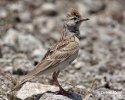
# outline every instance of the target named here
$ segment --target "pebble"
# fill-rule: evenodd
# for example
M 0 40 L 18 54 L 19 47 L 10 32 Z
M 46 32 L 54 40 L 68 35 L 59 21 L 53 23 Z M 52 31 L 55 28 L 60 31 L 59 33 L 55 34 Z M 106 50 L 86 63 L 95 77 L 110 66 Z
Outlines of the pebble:
M 34 68 L 33 63 L 29 60 L 28 59 L 24 54 L 16 54 L 18 55 L 14 55 L 12 58 L 13 72 L 13 74 L 23 75 L 30 71 Z
M 114 1 L 111 2 L 110 0 L 111 4 L 112 2 L 112 7 L 109 2 L 108 4 L 107 2 L 107 10 L 106 14 L 109 16 L 110 16 L 115 17 L 120 15 L 116 15 L 119 14 L 121 15 L 123 12 L 124 5 L 123 7 L 122 2 L 120 5 L 120 2 Z M 114 8 L 115 8 L 115 9 L 114 10 Z M 115 15 L 116 16 L 114 16 L 114 15 Z
M 29 33 L 33 33 L 34 31 L 34 27 L 32 23 L 21 23 L 17 25 L 17 28 L 22 31 Z
M 20 13 L 19 12 L 19 17 L 21 21 L 22 22 L 26 22 L 24 23 L 31 22 L 32 21 L 31 16 L 31 15 L 30 11 L 24 11 Z
M 46 3 L 42 5 L 41 10 L 42 8 L 42 13 L 45 15 L 50 16 L 54 16 L 58 14 L 56 6 L 52 3 Z
M 92 1 L 94 0 L 84 0 L 83 3 L 86 8 L 87 6 L 86 10 L 87 8 L 88 12 L 94 14 L 92 13 L 96 13 L 100 11 L 105 9 L 105 1 L 96 0 Z
M 85 66 L 83 62 L 78 61 L 75 65 L 75 69 L 78 70 L 82 69 L 80 68 L 83 67 Z
M 8 72 L 12 73 L 13 69 L 13 66 L 5 66 L 3 70 L 6 72 Z
M 24 34 L 26 35 L 22 34 L 19 34 L 18 39 L 18 44 L 19 48 L 17 48 L 21 51 L 26 52 L 32 52 L 34 50 L 38 48 L 43 48 L 39 40 L 37 39 L 33 36 L 29 34 Z
M 7 6 L 9 10 L 14 11 L 19 11 L 19 12 L 24 10 L 24 3 L 22 1 L 18 1 L 18 2 L 8 4 Z
M 20 32 L 16 30 L 11 28 L 11 29 L 8 30 L 5 36 L 4 41 L 5 44 L 10 44 L 8 45 L 15 46 L 17 44 L 18 34 L 20 34 Z
M 0 9 L 0 18 L 5 18 L 7 15 L 7 11 L 5 9 L 1 8 Z
M 47 51 L 48 50 L 42 49 L 36 49 L 31 53 L 32 55 L 31 54 L 32 58 L 33 58 L 38 61 L 42 61 L 41 60 L 44 56 Z
M 65 96 L 66 95 L 58 95 L 51 93 L 44 93 L 40 99 L 38 100 L 82 100 L 82 97 L 79 95 L 75 93 L 70 93 Z
M 124 99 L 125 96 L 123 95 L 121 91 L 116 91 L 108 89 L 102 88 L 99 89 L 95 91 L 94 90 L 91 96 L 92 97 L 87 98 L 90 100 L 96 100 L 100 99 L 107 100 L 117 100 Z
M 82 85 L 79 85 L 75 86 L 75 88 L 80 89 L 87 89 Z
M 47 33 L 51 34 L 53 30 L 54 29 L 56 24 L 55 25 L 55 21 L 51 18 L 43 16 L 42 16 L 35 18 L 33 22 L 34 25 L 39 29 L 41 34 L 49 34 Z

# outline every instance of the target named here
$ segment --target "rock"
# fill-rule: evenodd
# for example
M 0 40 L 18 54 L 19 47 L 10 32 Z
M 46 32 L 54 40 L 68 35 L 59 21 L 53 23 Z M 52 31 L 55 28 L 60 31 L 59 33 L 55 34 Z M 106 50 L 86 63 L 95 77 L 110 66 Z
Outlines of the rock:
M 45 92 L 50 91 L 54 92 L 59 90 L 58 87 L 57 87 L 50 85 L 46 85 L 38 83 L 33 83 L 27 82 L 27 84 L 26 82 L 18 92 L 17 90 L 16 96 L 19 98 L 23 99 L 33 96 L 31 95 L 41 94 Z
M 13 66 L 8 66 L 4 67 L 3 71 L 6 72 L 10 72 L 11 74 L 13 70 Z
M 65 96 L 63 95 L 57 95 L 53 93 L 44 93 L 39 100 L 82 100 L 82 97 L 79 95 L 75 93 L 72 93 L 68 92 L 70 93 Z
M 25 34 L 19 34 L 18 39 L 18 44 L 19 48 L 17 48 L 21 51 L 26 52 L 32 52 L 34 50 L 38 48 L 43 48 L 39 40 L 34 37 L 34 36 L 27 34 L 23 35 Z
M 7 44 L 11 45 L 12 46 L 16 46 L 18 37 L 19 31 L 18 31 L 14 29 L 9 29 L 6 34 L 5 38 L 4 39 L 4 43 Z
M 55 27 L 55 25 L 56 25 L 54 20 L 44 16 L 42 16 L 35 18 L 35 20 L 33 22 L 33 23 L 38 29 L 39 31 L 40 29 L 40 33 L 43 34 L 52 33 L 52 32 Z
M 18 2 L 8 4 L 7 6 L 9 10 L 14 11 L 20 11 L 24 10 L 24 3 L 22 1 L 18 1 Z
M 85 6 L 86 6 L 89 13 L 91 14 L 96 13 L 105 9 L 105 1 L 95 0 L 96 1 L 90 0 L 84 0 L 83 2 Z
M 50 34 L 50 37 L 55 40 L 59 40 L 59 39 L 61 35 L 61 33 L 57 32 L 53 32 L 54 33 Z
M 23 30 L 25 32 L 29 33 L 33 33 L 34 31 L 34 27 L 32 23 L 21 23 L 17 25 L 17 27 L 19 30 Z
M 38 83 L 33 83 L 27 82 L 27 84 L 26 82 L 18 92 L 17 90 L 16 96 L 21 99 L 29 100 L 31 98 L 41 98 L 37 100 L 82 100 L 82 98 L 79 94 L 71 92 L 70 92 L 64 96 L 65 95 L 58 94 L 57 96 L 56 91 L 60 90 L 59 89 L 59 88 L 55 86 L 42 84 Z
M 13 85 L 11 80 L 10 77 L 11 79 L 11 74 L 4 73 L 4 72 L 0 70 L 0 100 L 8 100 L 6 96 L 8 91 L 10 91 L 10 87 Z
M 44 4 L 43 4 L 42 8 L 41 6 L 42 12 L 43 14 L 49 16 L 54 16 L 58 14 L 57 11 L 57 9 L 55 5 L 51 3 L 46 3 Z
M 0 9 L 0 18 L 5 18 L 7 15 L 7 11 L 5 9 L 1 8 Z
M 14 55 L 12 58 L 13 70 L 13 74 L 23 75 L 30 71 L 34 68 L 33 63 L 32 65 L 31 61 L 29 61 L 27 57 L 25 55 L 21 54 L 16 54 L 18 55 Z
M 110 43 L 112 40 L 112 36 L 111 36 L 107 33 L 110 33 L 105 31 L 107 30 L 104 29 L 100 29 L 102 30 L 98 30 L 101 32 L 98 32 L 102 34 L 99 34 L 99 39 L 104 42 L 106 43 Z
M 11 60 L 10 59 L 6 59 L 2 58 L 4 59 L 0 59 L 0 66 L 1 68 L 5 68 L 7 66 L 11 63 Z
M 36 49 L 31 53 L 32 55 L 31 54 L 32 58 L 39 59 L 36 61 L 40 61 L 44 56 L 47 51 L 48 50 L 42 49 Z
M 19 12 L 19 17 L 21 21 L 22 22 L 26 22 L 24 23 L 28 22 L 31 22 L 31 13 L 28 11 L 24 11 L 20 13 Z
M 79 89 L 83 89 L 84 91 L 85 87 L 82 85 L 79 85 L 75 86 L 75 88 Z
M 112 5 L 112 7 L 108 1 L 107 6 L 107 8 L 106 12 L 107 16 L 113 17 L 111 18 L 119 22 L 120 23 L 122 23 L 124 19 L 123 12 L 124 14 L 124 5 L 123 7 L 124 2 L 112 1 L 113 2 L 110 1 Z M 115 9 L 114 10 L 114 8 L 115 8 Z
M 79 62 L 75 64 L 75 68 L 78 70 L 82 69 L 80 68 L 86 65 L 82 62 Z
M 101 89 L 95 90 L 93 91 L 91 95 L 88 99 L 89 100 L 99 100 L 97 99 L 106 100 L 120 100 L 125 98 L 125 97 L 122 91 L 116 91 L 103 88 L 99 88 Z

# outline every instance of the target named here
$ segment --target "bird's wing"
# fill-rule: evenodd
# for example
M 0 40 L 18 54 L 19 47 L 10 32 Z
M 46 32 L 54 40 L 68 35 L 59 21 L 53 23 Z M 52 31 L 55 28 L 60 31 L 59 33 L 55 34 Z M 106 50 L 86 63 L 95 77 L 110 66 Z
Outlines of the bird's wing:
M 71 37 L 71 38 L 65 39 L 59 42 L 54 46 L 48 50 L 48 51 L 45 55 L 45 56 L 41 62 L 37 65 L 36 66 L 36 67 L 25 76 L 24 77 L 25 80 L 29 77 L 35 76 L 36 75 L 43 71 L 48 69 L 50 66 L 54 66 L 59 64 L 59 63 L 64 61 L 77 52 L 79 48 L 79 44 L 75 41 L 76 40 L 70 39 L 75 37 Z

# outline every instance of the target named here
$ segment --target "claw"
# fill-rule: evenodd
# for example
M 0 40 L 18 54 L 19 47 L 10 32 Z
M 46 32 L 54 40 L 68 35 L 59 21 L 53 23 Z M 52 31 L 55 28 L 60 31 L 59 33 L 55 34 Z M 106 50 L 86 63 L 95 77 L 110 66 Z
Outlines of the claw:
M 57 78 L 59 74 L 59 70 L 58 72 L 54 72 L 52 78 L 52 80 L 50 80 L 50 84 L 55 85 L 59 87 L 59 91 L 56 91 L 56 94 L 61 95 L 65 95 L 69 94 L 69 92 L 63 89 L 61 85 L 59 83 L 57 79 Z

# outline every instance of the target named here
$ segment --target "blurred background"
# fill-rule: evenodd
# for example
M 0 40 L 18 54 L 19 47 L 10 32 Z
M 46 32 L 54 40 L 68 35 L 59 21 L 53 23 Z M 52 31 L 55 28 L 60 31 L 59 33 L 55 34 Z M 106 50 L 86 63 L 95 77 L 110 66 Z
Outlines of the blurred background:
M 59 40 L 62 31 L 63 19 L 65 18 L 68 11 L 73 8 L 77 8 L 82 15 L 83 16 L 90 19 L 89 21 L 83 23 L 80 28 L 81 36 L 80 49 L 79 57 L 74 61 L 72 65 L 71 65 L 60 74 L 59 79 L 63 86 L 71 87 L 75 91 L 82 94 L 83 98 L 85 90 L 91 87 L 94 82 L 94 90 L 93 88 L 95 94 L 95 98 L 108 98 L 108 97 L 117 98 L 116 100 L 124 99 L 125 98 L 121 95 L 125 93 L 125 0 L 0 0 L 0 71 L 0 87 L 1 85 L 0 91 L 7 91 L 9 86 L 8 85 L 13 83 L 8 81 L 7 77 L 5 77 L 2 73 L 10 74 L 14 77 L 20 76 L 25 74 L 34 68 L 34 67 L 42 58 L 46 52 L 49 47 L 54 43 Z M 42 78 L 34 79 L 39 82 L 48 84 L 48 76 L 42 76 Z M 107 90 L 118 92 L 115 95 L 107 94 L 103 97 L 103 95 L 98 91 L 104 91 Z M 98 100 L 96 99 L 90 99 L 93 100 Z M 110 100 L 114 100 L 116 99 L 112 99 Z

